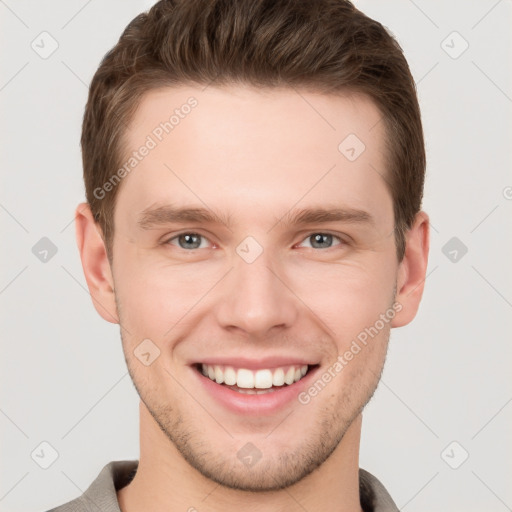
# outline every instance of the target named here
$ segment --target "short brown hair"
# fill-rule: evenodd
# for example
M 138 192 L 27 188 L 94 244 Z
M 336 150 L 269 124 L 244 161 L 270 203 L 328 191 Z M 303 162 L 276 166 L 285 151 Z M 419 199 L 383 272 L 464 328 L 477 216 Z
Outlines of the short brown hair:
M 414 81 L 400 45 L 384 26 L 359 11 L 347 0 L 161 0 L 148 11 L 135 17 L 125 29 L 118 42 L 104 57 L 92 80 L 83 121 L 81 141 L 86 196 L 96 222 L 100 225 L 109 258 L 112 263 L 113 215 L 119 185 L 99 199 L 94 191 L 103 186 L 121 165 L 123 154 L 123 137 L 142 96 L 152 89 L 173 85 L 248 84 L 260 87 L 300 87 L 327 94 L 362 93 L 372 98 L 382 115 L 386 136 L 386 182 L 393 200 L 395 235 L 398 261 L 402 261 L 405 251 L 405 235 L 421 207 L 426 161 L 421 118 Z

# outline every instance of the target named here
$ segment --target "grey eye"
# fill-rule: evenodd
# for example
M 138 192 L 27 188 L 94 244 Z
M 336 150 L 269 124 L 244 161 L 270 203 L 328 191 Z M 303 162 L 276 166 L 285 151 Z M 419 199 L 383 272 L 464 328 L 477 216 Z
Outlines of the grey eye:
M 312 240 L 311 245 L 316 249 L 326 249 L 324 248 L 329 247 L 333 244 L 332 243 L 333 236 L 326 233 L 315 233 L 315 234 L 308 237 Z
M 200 248 L 201 241 L 205 237 L 196 233 L 183 233 L 169 240 L 168 243 L 170 243 L 174 240 L 177 240 L 180 248 L 185 249 L 196 249 Z
M 326 233 L 316 233 L 308 236 L 306 239 L 311 241 L 311 246 L 318 249 L 329 248 L 333 245 L 333 240 L 339 237 Z

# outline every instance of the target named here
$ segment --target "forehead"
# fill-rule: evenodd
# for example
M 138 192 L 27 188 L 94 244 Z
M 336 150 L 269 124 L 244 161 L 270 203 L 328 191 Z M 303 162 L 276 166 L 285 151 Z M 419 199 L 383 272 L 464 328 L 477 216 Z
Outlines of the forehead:
M 285 128 L 279 135 L 279 139 L 266 139 L 266 145 L 270 148 L 273 142 L 278 145 L 295 140 L 303 143 L 302 135 L 314 144 L 320 139 L 331 139 L 335 142 L 345 134 L 353 133 L 365 142 L 375 142 L 382 134 L 381 113 L 369 96 L 353 92 L 340 93 L 336 95 L 327 95 L 290 87 L 260 88 L 244 85 L 219 87 L 215 86 L 200 87 L 188 86 L 166 87 L 148 91 L 142 98 L 125 134 L 125 140 L 130 147 L 140 142 L 140 137 L 151 134 L 157 139 L 164 138 L 171 134 L 176 141 L 180 141 L 180 135 L 189 136 L 187 126 L 194 130 L 204 127 L 201 134 L 203 143 L 210 142 L 217 143 L 222 136 L 225 147 L 231 144 L 239 145 L 244 137 L 263 137 Z
M 353 207 L 373 206 L 374 214 L 379 215 L 379 193 L 384 198 L 388 193 L 385 182 L 384 134 L 380 111 L 368 97 L 356 94 L 340 96 L 324 95 L 293 88 L 261 89 L 245 86 L 213 87 L 180 86 L 175 88 L 166 87 L 149 92 L 142 99 L 125 135 L 125 162 L 144 147 L 148 148 L 124 177 L 118 204 L 129 202 L 131 210 L 139 212 L 156 203 L 210 204 L 220 211 L 229 204 L 233 211 L 273 205 L 287 212 L 294 204 L 305 207 L 307 202 L 346 202 Z

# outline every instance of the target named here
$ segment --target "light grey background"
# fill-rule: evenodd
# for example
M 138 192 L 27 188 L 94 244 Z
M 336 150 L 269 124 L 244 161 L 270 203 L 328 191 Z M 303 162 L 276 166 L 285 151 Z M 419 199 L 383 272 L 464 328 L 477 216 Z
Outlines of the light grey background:
M 383 379 L 364 416 L 360 465 L 381 479 L 402 511 L 512 511 L 511 402 L 512 258 L 512 94 L 511 49 L 512 4 L 511 0 L 451 1 L 360 1 L 355 5 L 388 27 L 404 50 L 417 83 L 424 124 L 428 161 L 424 206 L 432 221 L 430 257 L 424 299 L 417 318 L 408 326 L 393 331 Z M 0 267 L 0 312 L 2 337 L 0 426 L 2 438 L 0 510 L 41 512 L 81 494 L 108 461 L 138 458 L 138 398 L 126 370 L 117 326 L 104 322 L 94 310 L 84 279 L 75 240 L 73 214 L 76 204 L 84 199 L 79 139 L 88 84 L 102 56 L 114 45 L 127 22 L 154 2 L 132 0 L 0 1 L 1 73 L 0 77 L 2 185 L 0 195 L 0 219 L 2 231 L 2 263 Z M 44 263 L 31 250 L 42 237 L 50 238 L 58 252 Z M 40 443 L 48 442 L 59 454 L 49 469 L 40 468 L 42 449 L 48 462 L 52 451 Z M 465 255 L 458 249 L 456 262 L 452 247 L 442 249 L 454 236 L 468 248 Z M 47 31 L 59 46 L 46 60 L 30 46 L 49 52 L 52 42 L 42 31 Z M 460 55 L 466 40 L 470 47 Z

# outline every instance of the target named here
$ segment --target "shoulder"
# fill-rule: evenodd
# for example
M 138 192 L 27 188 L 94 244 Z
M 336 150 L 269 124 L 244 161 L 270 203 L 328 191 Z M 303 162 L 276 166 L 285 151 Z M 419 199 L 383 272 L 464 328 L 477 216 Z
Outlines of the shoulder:
M 89 486 L 83 494 L 72 500 L 47 511 L 48 512 L 120 512 L 116 491 L 129 483 L 133 477 L 138 466 L 138 460 L 126 460 L 124 461 L 112 461 L 105 465 L 99 474 Z
M 83 499 L 83 495 L 68 502 L 51 509 L 46 512 L 83 512 L 97 510 L 91 503 L 88 507 Z
M 399 510 L 389 493 L 382 483 L 373 474 L 361 468 L 359 470 L 359 477 L 360 497 L 361 505 L 364 511 L 373 512 L 398 512 Z

